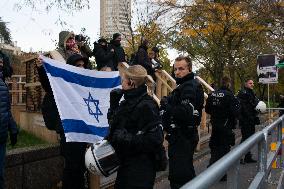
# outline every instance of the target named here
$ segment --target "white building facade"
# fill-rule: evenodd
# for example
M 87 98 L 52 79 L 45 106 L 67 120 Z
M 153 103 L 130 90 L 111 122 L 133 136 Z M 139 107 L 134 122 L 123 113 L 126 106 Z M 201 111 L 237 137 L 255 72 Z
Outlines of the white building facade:
M 125 44 L 126 42 L 126 37 L 130 36 L 129 24 L 131 21 L 131 0 L 100 0 L 100 36 L 110 39 L 111 39 L 113 34 L 116 33 L 121 33 L 122 35 L 122 43 Z

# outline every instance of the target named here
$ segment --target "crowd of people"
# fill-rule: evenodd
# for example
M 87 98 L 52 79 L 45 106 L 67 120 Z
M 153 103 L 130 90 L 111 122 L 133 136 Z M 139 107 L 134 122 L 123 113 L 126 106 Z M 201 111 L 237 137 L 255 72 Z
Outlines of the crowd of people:
M 192 71 L 192 60 L 186 56 L 180 56 L 175 59 L 173 72 L 177 87 L 168 96 L 161 99 L 160 106 L 147 92 L 147 75 L 155 76 L 155 69 L 161 68 L 159 57 L 159 49 L 154 46 L 148 54 L 149 43 L 146 39 L 142 39 L 137 53 L 131 56 L 130 65 L 122 75 L 122 89 L 114 89 L 110 94 L 110 105 L 108 113 L 108 119 L 110 127 L 109 133 L 106 138 L 114 148 L 119 158 L 120 162 L 114 189 L 146 189 L 153 188 L 157 171 L 161 170 L 157 163 L 157 155 L 164 152 L 163 143 L 165 131 L 168 144 L 169 181 L 172 189 L 178 189 L 196 176 L 193 161 L 194 151 L 199 140 L 197 128 L 200 123 L 203 107 L 210 116 L 210 121 L 212 125 L 212 132 L 209 144 L 211 151 L 211 157 L 208 167 L 230 151 L 231 147 L 235 145 L 235 136 L 233 131 L 236 127 L 238 118 L 242 136 L 242 142 L 255 133 L 255 126 L 259 124 L 258 113 L 255 108 L 259 101 L 253 91 L 254 83 L 252 79 L 246 79 L 243 90 L 242 88 L 236 97 L 230 89 L 231 80 L 226 75 L 222 80 L 222 85 L 208 96 L 204 108 L 204 90 Z M 66 142 L 66 140 L 58 111 L 47 75 L 41 61 L 37 61 L 37 68 L 40 81 L 45 93 L 42 104 L 42 113 L 47 128 L 56 131 L 60 136 L 60 144 L 61 154 L 64 158 L 64 168 L 62 182 L 62 189 L 85 189 L 86 170 L 84 162 L 85 150 L 89 144 L 81 142 Z M 118 63 L 126 61 L 126 55 L 121 43 L 121 37 L 120 33 L 114 33 L 111 42 L 101 37 L 94 45 L 93 52 L 85 43 L 81 36 L 76 35 L 72 32 L 62 31 L 59 35 L 58 49 L 50 52 L 50 56 L 54 59 L 65 62 L 70 65 L 90 70 L 89 56 L 95 56 L 98 71 L 113 71 L 117 70 Z M 8 132 L 10 132 L 11 145 L 16 145 L 18 131 L 10 111 L 9 92 L 4 80 L 12 74 L 10 65 L 5 64 L 6 57 L 1 51 L 0 56 L 0 142 L 0 188 L 4 188 L 4 162 Z M 249 151 L 240 163 L 256 163 Z M 226 175 L 223 176 L 222 181 L 226 180 Z M 158 161 L 166 161 L 163 157 Z
M 110 95 L 110 108 L 108 116 L 111 130 L 107 138 L 115 148 L 120 158 L 121 165 L 118 171 L 118 175 L 116 187 L 121 189 L 134 188 L 138 186 L 150 188 L 154 183 L 156 172 L 154 161 L 158 149 L 163 150 L 163 135 L 161 130 L 158 104 L 147 94 L 146 81 L 146 77 L 151 69 L 158 69 L 160 63 L 158 59 L 159 48 L 155 47 L 151 53 L 151 59 L 147 52 L 146 40 L 143 40 L 143 53 L 140 53 L 140 48 L 132 61 L 130 66 L 122 77 L 122 89 L 117 95 L 117 91 L 113 91 Z M 47 75 L 40 59 L 37 63 L 37 68 L 41 84 L 46 92 L 42 104 L 42 113 L 46 126 L 51 130 L 55 130 L 60 136 L 61 155 L 63 156 L 65 161 L 62 182 L 62 189 L 81 189 L 85 188 L 86 170 L 84 162 L 84 157 L 87 143 L 79 142 L 66 142 L 66 140 L 58 111 Z M 59 61 L 64 61 L 68 64 L 86 69 L 90 69 L 88 58 L 93 55 L 96 60 L 97 71 L 114 71 L 118 70 L 118 63 L 125 62 L 127 57 L 121 44 L 121 35 L 118 33 L 113 34 L 113 38 L 109 43 L 106 39 L 102 38 L 95 42 L 93 51 L 90 50 L 87 45 L 72 32 L 62 31 L 59 35 L 59 47 L 55 50 L 50 52 L 51 57 Z M 134 133 L 142 129 L 146 134 L 136 135 Z M 118 105 L 122 95 L 124 95 L 125 102 Z M 145 117 L 139 117 L 141 111 L 148 115 Z M 126 123 L 127 119 L 131 119 L 134 123 Z M 143 177 L 143 172 L 148 172 L 147 177 Z M 129 177 L 134 178 L 140 178 L 137 180 L 133 179 L 129 180 Z M 153 64 L 150 62 L 153 58 Z M 144 146 L 150 146 L 148 149 Z M 147 64 L 143 63 L 147 60 Z M 125 125 L 120 124 L 125 123 Z

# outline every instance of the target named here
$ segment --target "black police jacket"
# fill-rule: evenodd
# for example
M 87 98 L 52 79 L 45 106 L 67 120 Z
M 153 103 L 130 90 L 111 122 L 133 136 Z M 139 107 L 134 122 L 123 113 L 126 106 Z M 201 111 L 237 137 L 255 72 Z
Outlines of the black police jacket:
M 211 121 L 212 123 L 216 123 L 227 124 L 223 126 L 233 129 L 234 127 L 235 129 L 236 120 L 239 114 L 240 108 L 240 104 L 238 100 L 234 95 L 231 90 L 226 87 L 221 87 L 221 88 L 211 93 L 208 97 L 206 101 L 205 109 L 206 113 L 210 114 L 211 116 Z
M 248 88 L 244 87 L 244 89 L 240 90 L 237 96 L 240 102 L 241 106 L 240 116 L 239 119 L 241 123 L 251 124 L 256 125 L 259 120 L 257 116 L 258 113 L 257 112 L 255 109 L 259 101 L 259 100 L 254 93 L 253 90 Z
M 162 117 L 163 119 L 163 125 L 166 130 L 169 131 L 169 127 L 171 123 L 175 124 L 179 127 L 190 127 L 199 125 L 201 120 L 204 101 L 204 94 L 203 89 L 200 83 L 194 78 L 194 74 L 191 73 L 186 76 L 182 78 L 177 80 L 178 87 L 172 91 L 172 92 L 166 99 L 166 106 L 161 108 L 165 110 L 165 111 Z M 194 114 L 194 110 L 196 113 Z M 196 111 L 198 111 L 198 115 L 197 113 Z
M 122 101 L 117 109 L 113 110 L 112 120 L 110 124 L 111 129 L 108 139 L 114 148 L 121 162 L 121 165 L 119 169 L 116 182 L 117 188 L 130 188 L 141 187 L 152 188 L 155 178 L 156 173 L 155 166 L 155 152 L 163 142 L 163 135 L 162 131 L 158 129 L 160 122 L 158 107 L 157 103 L 148 95 L 146 85 L 138 88 L 132 89 L 124 92 L 124 101 Z

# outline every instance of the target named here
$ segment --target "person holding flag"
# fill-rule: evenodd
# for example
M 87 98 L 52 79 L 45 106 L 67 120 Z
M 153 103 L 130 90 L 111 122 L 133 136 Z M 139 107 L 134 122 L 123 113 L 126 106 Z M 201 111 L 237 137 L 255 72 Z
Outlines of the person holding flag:
M 64 166 L 62 182 L 62 189 L 70 189 L 74 188 L 79 189 L 84 189 L 84 174 L 86 170 L 84 162 L 84 157 L 87 143 L 83 142 L 66 142 L 66 138 L 56 103 L 54 97 L 53 91 L 44 68 L 42 60 L 38 61 L 37 67 L 41 84 L 46 93 L 43 100 L 42 105 L 42 112 L 45 123 L 48 129 L 56 131 L 60 136 L 60 148 L 61 154 L 64 158 Z M 79 54 L 73 54 L 68 58 L 66 63 L 70 65 L 82 68 L 88 63 L 88 59 Z

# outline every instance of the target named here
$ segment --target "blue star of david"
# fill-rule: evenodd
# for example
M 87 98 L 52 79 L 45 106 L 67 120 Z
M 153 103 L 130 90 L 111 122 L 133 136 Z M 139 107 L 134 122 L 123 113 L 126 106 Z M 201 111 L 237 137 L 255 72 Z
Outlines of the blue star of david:
M 98 116 L 103 115 L 101 111 L 98 106 L 99 104 L 99 100 L 95 100 L 92 96 L 90 92 L 89 91 L 89 95 L 88 98 L 83 98 L 85 102 L 88 107 L 89 114 L 93 116 L 94 116 L 97 121 L 98 123 L 99 121 Z M 95 106 L 95 111 L 92 110 L 91 106 L 92 102 Z

